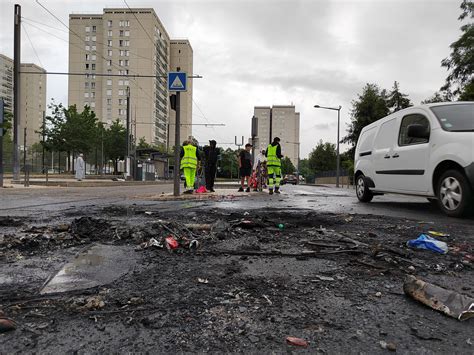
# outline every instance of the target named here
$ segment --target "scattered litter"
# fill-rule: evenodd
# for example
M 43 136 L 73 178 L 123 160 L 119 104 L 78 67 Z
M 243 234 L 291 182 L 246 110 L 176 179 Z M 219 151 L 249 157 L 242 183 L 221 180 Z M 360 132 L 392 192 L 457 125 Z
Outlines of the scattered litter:
M 178 242 L 174 237 L 170 235 L 171 236 L 166 237 L 165 242 L 166 240 L 166 247 L 170 250 L 172 250 L 178 248 Z
M 96 310 L 105 307 L 105 302 L 104 302 L 102 297 L 100 296 L 94 296 L 86 299 L 86 303 L 83 307 L 84 309 L 91 310 Z
M 201 186 L 194 192 L 199 193 L 206 193 L 208 192 L 205 186 Z
M 375 296 L 380 298 L 381 296 L 382 298 L 382 293 L 381 292 L 377 292 L 375 295 Z
M 428 234 L 434 237 L 450 237 L 450 234 L 448 234 L 440 232 L 434 231 L 428 231 Z
M 208 279 L 198 278 L 198 280 L 197 278 L 198 282 L 203 284 L 207 284 L 209 283 Z
M 349 223 L 353 221 L 353 217 L 351 216 L 348 217 L 343 220 L 347 223 Z
M 425 234 L 420 234 L 418 238 L 407 242 L 407 246 L 414 248 L 430 250 L 442 254 L 446 254 L 448 251 L 448 247 L 446 243 L 435 239 Z
M 334 281 L 336 280 L 332 277 L 324 276 L 320 275 L 316 275 L 315 277 L 319 280 L 313 280 L 316 281 Z
M 412 272 L 416 271 L 415 270 L 415 267 L 411 265 L 411 266 L 408 267 L 408 270 Z
M 148 211 L 143 212 L 147 215 L 151 215 L 154 213 L 150 211 Z
M 159 241 L 154 238 L 151 238 L 150 240 L 141 244 L 141 249 L 146 249 L 152 247 L 154 247 L 163 248 L 163 244 L 159 242 Z
M 286 340 L 287 343 L 291 345 L 297 346 L 306 347 L 308 346 L 308 342 L 303 339 L 295 337 L 287 337 Z
M 248 216 L 250 213 L 247 211 L 243 213 L 244 216 Z
M 201 224 L 192 223 L 188 224 L 185 224 L 184 227 L 191 230 L 211 230 L 213 226 L 212 224 Z
M 462 295 L 454 291 L 447 290 L 438 286 L 425 282 L 410 275 L 406 280 L 403 287 L 405 294 L 435 310 L 437 310 L 461 321 L 474 317 L 474 299 L 464 295 Z
M 285 227 L 285 225 L 281 223 L 277 225 L 279 226 L 278 227 L 280 231 L 284 229 Z
M 466 341 L 467 344 L 469 345 L 473 345 L 473 343 L 469 337 Z
M 385 349 L 392 351 L 396 351 L 396 345 L 394 343 L 388 342 L 388 343 L 384 341 L 380 341 L 379 343 L 382 348 Z
M 188 249 L 198 249 L 199 247 L 199 241 L 197 240 L 191 240 L 188 247 L 190 248 Z
M 5 317 L 4 313 L 0 309 L 0 333 L 2 333 L 14 330 L 16 329 L 16 322 L 12 319 Z
M 273 303 L 269 298 L 267 295 L 263 295 L 263 298 L 265 298 L 269 305 L 273 305 Z

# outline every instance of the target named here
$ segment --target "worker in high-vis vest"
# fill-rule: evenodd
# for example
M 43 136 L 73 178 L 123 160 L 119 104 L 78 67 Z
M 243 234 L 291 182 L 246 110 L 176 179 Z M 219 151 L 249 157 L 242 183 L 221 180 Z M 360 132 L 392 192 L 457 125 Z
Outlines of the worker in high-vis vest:
M 185 182 L 186 184 L 184 194 L 193 194 L 196 172 L 196 171 L 200 157 L 196 146 L 192 145 L 192 142 L 188 141 L 185 141 L 182 146 L 180 155 L 181 159 L 180 168 L 183 172 L 185 177 Z
M 281 158 L 284 156 L 281 154 L 280 137 L 275 137 L 272 142 L 267 148 L 265 155 L 267 159 L 268 186 L 269 190 L 269 194 L 272 195 L 274 192 L 278 194 L 281 192 L 279 190 L 281 178 Z

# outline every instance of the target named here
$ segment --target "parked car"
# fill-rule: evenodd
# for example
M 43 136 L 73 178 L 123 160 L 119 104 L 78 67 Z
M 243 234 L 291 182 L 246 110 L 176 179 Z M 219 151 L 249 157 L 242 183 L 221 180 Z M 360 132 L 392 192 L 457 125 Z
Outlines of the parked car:
M 281 183 L 282 185 L 287 184 L 291 184 L 296 185 L 298 181 L 297 177 L 294 175 L 285 175 L 282 180 Z
M 370 202 L 375 195 L 387 193 L 400 193 L 427 197 L 431 202 L 436 202 L 447 215 L 456 217 L 464 215 L 473 204 L 474 174 L 474 102 L 450 102 L 422 105 L 408 108 L 389 115 L 363 128 L 356 147 L 355 156 L 355 176 L 357 197 L 362 202 Z

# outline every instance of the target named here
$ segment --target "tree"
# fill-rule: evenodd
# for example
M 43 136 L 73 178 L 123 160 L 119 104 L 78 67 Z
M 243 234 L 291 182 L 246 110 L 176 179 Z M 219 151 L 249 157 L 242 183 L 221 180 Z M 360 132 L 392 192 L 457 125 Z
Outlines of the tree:
M 317 145 L 312 151 L 309 155 L 308 164 L 309 162 L 309 167 L 314 174 L 325 171 L 336 170 L 336 164 L 337 156 L 335 146 L 336 145 L 328 142 L 324 143 L 321 139 Z
M 315 177 L 315 173 L 312 170 L 309 165 L 309 159 L 301 159 L 299 163 L 299 169 L 300 175 L 304 177 L 307 183 L 311 183 L 314 182 Z
M 359 94 L 357 100 L 352 101 L 351 122 L 347 130 L 348 134 L 342 140 L 343 143 L 348 143 L 352 145 L 349 151 L 352 157 L 354 156 L 355 147 L 360 134 L 363 127 L 384 117 L 390 113 L 389 107 L 388 109 L 384 91 L 381 92 L 379 88 L 376 84 L 367 84 L 363 89 L 362 94 Z
M 145 137 L 141 137 L 137 146 L 137 149 L 151 149 L 152 147 L 152 145 L 146 142 Z
M 388 94 L 386 99 L 388 108 L 391 109 L 392 113 L 408 107 L 412 106 L 412 104 L 407 94 L 405 94 L 401 93 L 399 87 L 399 82 L 395 81 L 391 92 Z M 384 96 L 385 89 L 384 91 L 383 89 L 382 96 Z
M 287 157 L 283 157 L 283 158 L 281 161 L 281 170 L 282 174 L 293 174 L 296 170 L 291 160 Z
M 219 176 L 229 178 L 238 176 L 238 150 L 232 150 L 231 148 L 227 148 L 226 150 L 221 152 L 221 158 L 219 162 L 219 166 L 220 168 L 219 172 Z
M 474 83 L 474 23 L 466 23 L 460 28 L 462 33 L 459 39 L 450 45 L 451 51 L 450 56 L 442 60 L 441 65 L 447 69 L 449 73 L 446 79 L 446 83 L 440 90 L 451 90 L 455 96 L 463 94 L 463 98 L 470 98 L 473 91 L 472 86 Z M 458 19 L 462 21 L 467 18 L 474 19 L 474 2 L 470 0 L 463 0 L 460 6 L 462 12 Z M 465 86 L 469 86 L 468 91 L 464 92 Z
M 437 91 L 429 98 L 428 98 L 421 102 L 423 104 L 434 103 L 451 101 L 452 97 L 452 95 L 447 91 L 440 91 L 442 92 Z
M 107 160 L 114 160 L 114 170 L 116 174 L 118 171 L 118 160 L 124 159 L 126 152 L 126 129 L 120 122 L 117 118 L 108 129 L 104 131 L 104 155 Z
M 466 85 L 465 85 L 461 92 L 459 96 L 459 101 L 474 101 L 474 81 L 470 83 Z

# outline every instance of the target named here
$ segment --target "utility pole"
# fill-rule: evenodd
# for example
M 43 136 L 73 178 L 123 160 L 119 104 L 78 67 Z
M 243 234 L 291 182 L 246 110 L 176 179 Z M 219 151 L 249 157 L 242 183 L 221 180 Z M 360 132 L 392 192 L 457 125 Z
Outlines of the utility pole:
M 180 192 L 180 148 L 179 150 L 180 144 L 180 91 L 176 91 L 176 115 L 175 124 L 175 140 L 174 163 L 174 168 L 173 172 L 174 176 L 174 188 L 173 192 L 174 196 L 179 196 Z
M 128 165 L 129 161 L 130 140 L 130 88 L 128 85 L 127 90 L 127 95 L 126 116 L 126 150 L 125 157 L 124 172 L 125 178 L 126 180 L 129 173 Z
M 20 171 L 18 141 L 19 137 L 20 105 L 20 67 L 21 59 L 20 61 L 21 53 L 21 7 L 19 4 L 15 4 L 14 9 L 14 65 L 13 86 L 14 96 L 13 109 L 14 113 L 13 122 L 13 180 L 18 182 Z
M 42 140 L 43 144 L 42 145 L 42 173 L 45 174 L 45 111 L 43 111 L 43 115 L 42 132 Z
M 251 134 L 252 144 L 252 156 L 253 164 L 255 161 L 255 139 L 258 135 L 258 117 L 254 116 L 253 115 L 252 120 Z
M 3 186 L 3 135 L 4 127 L 3 129 L 4 117 L 4 101 L 1 97 L 0 100 L 0 188 L 4 187 Z

